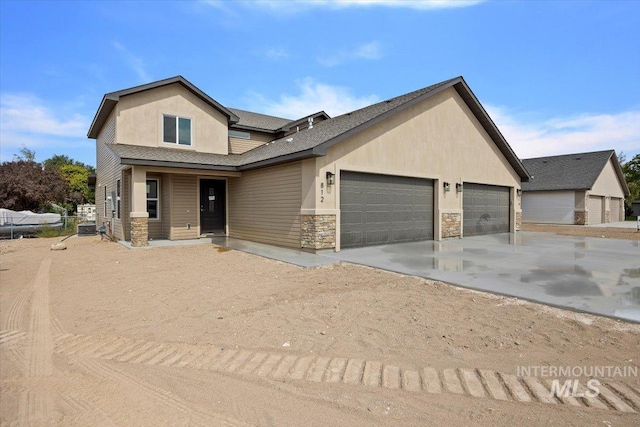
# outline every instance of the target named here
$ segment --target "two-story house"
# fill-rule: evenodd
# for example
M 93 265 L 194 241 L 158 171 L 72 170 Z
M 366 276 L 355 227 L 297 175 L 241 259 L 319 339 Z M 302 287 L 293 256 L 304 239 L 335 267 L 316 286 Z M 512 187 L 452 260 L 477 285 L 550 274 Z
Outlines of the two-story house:
M 99 223 L 109 222 L 117 238 L 131 241 L 132 246 L 145 246 L 150 239 L 194 239 L 206 234 L 217 234 L 288 247 L 313 250 L 359 246 L 515 231 L 520 221 L 519 192 L 521 180 L 528 180 L 528 173 L 461 76 L 333 118 L 322 112 L 296 119 L 286 119 L 224 107 L 181 76 L 105 94 L 87 135 L 96 140 L 97 154 L 96 203 Z

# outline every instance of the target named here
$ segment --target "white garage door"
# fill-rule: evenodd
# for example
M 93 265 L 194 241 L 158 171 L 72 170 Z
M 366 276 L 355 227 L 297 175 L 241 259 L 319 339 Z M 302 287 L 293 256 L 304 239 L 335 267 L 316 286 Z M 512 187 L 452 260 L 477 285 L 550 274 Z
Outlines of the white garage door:
M 574 192 L 569 191 L 557 192 L 524 192 L 522 198 L 522 216 L 523 222 L 538 223 L 574 224 L 574 213 L 575 197 Z
M 588 218 L 589 219 L 588 224 L 599 224 L 604 222 L 603 214 L 604 208 L 604 198 L 600 196 L 589 196 L 588 209 L 589 209 Z
M 617 222 L 622 221 L 625 219 L 621 217 L 622 204 L 622 200 L 624 199 L 618 198 L 611 198 L 610 201 L 610 214 L 611 222 Z

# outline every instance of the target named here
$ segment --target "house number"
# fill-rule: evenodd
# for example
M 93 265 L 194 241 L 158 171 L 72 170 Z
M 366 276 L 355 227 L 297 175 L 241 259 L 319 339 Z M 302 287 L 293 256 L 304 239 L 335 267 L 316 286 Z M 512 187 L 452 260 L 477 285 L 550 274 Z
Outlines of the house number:
M 321 203 L 325 202 L 324 201 L 324 183 L 322 183 L 320 184 L 321 190 L 320 189 L 321 198 Z

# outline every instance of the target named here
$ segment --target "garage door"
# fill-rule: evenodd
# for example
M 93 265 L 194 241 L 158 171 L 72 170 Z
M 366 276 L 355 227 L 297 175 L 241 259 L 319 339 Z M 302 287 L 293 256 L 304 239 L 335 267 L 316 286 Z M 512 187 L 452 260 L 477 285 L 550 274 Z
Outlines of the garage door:
M 522 222 L 539 223 L 574 224 L 574 213 L 575 197 L 574 192 L 570 191 L 564 192 L 559 191 L 549 192 L 544 191 L 540 192 L 525 192 L 522 196 Z
M 589 196 L 588 209 L 589 209 L 588 216 L 588 224 L 599 224 L 604 222 L 603 217 L 603 206 L 604 198 L 600 196 Z
M 622 200 L 624 199 L 618 198 L 611 198 L 610 201 L 610 216 L 611 222 L 617 222 L 622 221 L 624 220 L 621 215 L 622 205 Z
M 342 248 L 433 239 L 433 180 L 385 175 L 350 172 L 343 171 L 340 176 L 341 244 Z
M 464 236 L 469 236 L 508 232 L 510 231 L 509 210 L 510 212 L 510 187 L 505 187 L 468 183 L 464 183 L 463 188 L 463 230 Z

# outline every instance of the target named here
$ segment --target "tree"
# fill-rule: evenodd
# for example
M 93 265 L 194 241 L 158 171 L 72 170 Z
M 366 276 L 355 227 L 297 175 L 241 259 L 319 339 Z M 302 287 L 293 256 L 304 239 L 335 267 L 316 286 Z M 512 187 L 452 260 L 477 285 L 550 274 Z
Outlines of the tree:
M 31 162 L 35 162 L 35 151 L 28 149 L 26 146 L 22 145 L 20 150 L 20 154 L 14 154 L 14 161 L 22 161 L 20 160 Z
M 640 200 L 640 154 L 634 156 L 631 160 L 622 164 L 622 170 L 631 194 L 625 198 L 625 207 L 628 214 L 630 214 L 631 206 L 631 202 Z
M 60 171 L 61 176 L 66 179 L 69 185 L 70 192 L 65 199 L 67 206 L 70 211 L 76 210 L 78 204 L 85 203 L 95 203 L 95 195 L 94 191 L 89 189 L 88 184 L 88 176 L 95 173 L 94 167 L 75 160 L 65 155 L 55 154 L 43 162 L 44 167 L 48 169 L 52 169 Z
M 30 153 L 29 160 L 22 159 L 0 164 L 0 207 L 17 211 L 24 210 L 30 210 L 34 211 L 46 208 L 49 203 L 63 201 L 68 193 L 68 184 L 60 175 L 57 170 L 43 168 L 41 164 L 34 162 L 35 153 L 25 148 L 23 154 Z
M 59 167 L 60 175 L 69 183 L 69 193 L 67 199 L 76 206 L 83 203 L 91 200 L 92 203 L 95 197 L 89 189 L 88 184 L 89 171 L 84 167 L 76 164 L 66 164 Z

